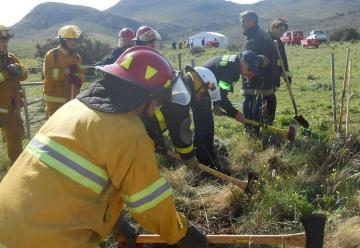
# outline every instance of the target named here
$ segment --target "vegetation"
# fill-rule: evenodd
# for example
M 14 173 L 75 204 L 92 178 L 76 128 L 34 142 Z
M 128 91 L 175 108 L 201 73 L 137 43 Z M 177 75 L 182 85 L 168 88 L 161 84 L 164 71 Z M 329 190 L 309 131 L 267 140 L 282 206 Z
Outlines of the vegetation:
M 89 65 L 94 64 L 99 61 L 111 52 L 111 46 L 107 43 L 102 42 L 97 40 L 93 40 L 86 37 L 86 36 L 82 35 L 78 41 L 78 46 L 77 50 L 81 56 L 84 64 Z M 35 58 L 44 58 L 46 54 L 49 50 L 58 46 L 60 42 L 56 39 L 51 39 L 53 40 L 49 40 L 44 44 L 36 44 L 37 51 L 34 55 Z
M 346 28 L 341 28 L 333 30 L 330 34 L 329 38 L 333 41 L 353 41 L 358 40 L 360 39 L 360 35 L 358 31 L 354 28 L 350 27 Z
M 357 61 L 360 56 L 360 43 L 328 43 L 317 49 L 302 49 L 298 46 L 288 46 L 287 49 L 291 70 L 293 74 L 293 88 L 300 112 L 310 123 L 310 129 L 298 128 L 298 140 L 291 144 L 264 133 L 262 140 L 250 139 L 244 132 L 243 126 L 226 117 L 216 117 L 216 135 L 227 147 L 231 164 L 230 169 L 232 176 L 246 180 L 248 172 L 257 172 L 260 176 L 254 194 L 247 196 L 242 190 L 202 173 L 190 171 L 181 163 L 159 156 L 161 172 L 171 183 L 175 191 L 175 197 L 178 209 L 194 222 L 199 224 L 209 233 L 251 233 L 255 234 L 284 233 L 291 233 L 303 230 L 297 219 L 304 213 L 319 212 L 328 214 L 327 235 L 327 247 L 360 247 L 360 122 L 359 118 L 360 108 L 360 86 L 356 83 L 360 78 L 360 72 Z M 336 74 L 337 100 L 340 96 L 347 47 L 352 47 L 353 71 L 353 96 L 350 107 L 350 123 L 349 128 L 351 135 L 347 137 L 334 133 L 332 123 L 332 111 L 330 79 L 330 52 L 336 53 Z M 293 123 L 293 110 L 286 88 L 283 84 L 278 91 L 278 107 L 275 125 L 280 128 L 286 128 Z M 191 54 L 190 50 L 182 50 L 183 66 L 194 58 L 198 66 L 209 58 L 231 52 L 223 49 L 205 49 L 200 53 Z M 0 168 L 0 178 L 9 167 L 5 152 L 4 144 L 0 144 Z M 167 47 L 161 51 L 176 67 L 178 54 Z M 240 108 L 243 99 L 239 86 L 231 96 L 236 106 Z M 32 89 L 29 93 L 31 98 L 35 98 L 41 96 L 41 89 Z M 31 109 L 32 115 L 37 111 L 42 109 L 38 106 Z M 36 132 L 38 126 L 34 126 L 31 131 Z M 231 53 L 238 53 L 241 51 L 232 50 Z M 29 62 L 33 58 L 27 58 Z

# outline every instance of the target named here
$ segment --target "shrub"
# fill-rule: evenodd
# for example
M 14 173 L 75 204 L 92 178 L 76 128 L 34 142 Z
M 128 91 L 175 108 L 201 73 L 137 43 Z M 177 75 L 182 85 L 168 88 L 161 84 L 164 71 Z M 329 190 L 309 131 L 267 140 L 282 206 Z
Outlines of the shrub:
M 355 29 L 351 27 L 347 28 L 339 28 L 332 31 L 329 36 L 330 40 L 335 41 L 351 41 L 358 40 L 360 39 L 360 35 L 358 31 Z
M 111 47 L 109 44 L 96 40 L 91 40 L 85 36 L 81 36 L 78 42 L 78 49 L 77 47 L 78 52 L 81 56 L 84 64 L 89 65 L 93 64 L 99 61 L 111 52 Z M 55 39 L 50 39 L 44 44 L 36 44 L 36 53 L 33 55 L 38 58 L 44 58 L 46 54 L 49 50 L 58 46 L 59 42 Z

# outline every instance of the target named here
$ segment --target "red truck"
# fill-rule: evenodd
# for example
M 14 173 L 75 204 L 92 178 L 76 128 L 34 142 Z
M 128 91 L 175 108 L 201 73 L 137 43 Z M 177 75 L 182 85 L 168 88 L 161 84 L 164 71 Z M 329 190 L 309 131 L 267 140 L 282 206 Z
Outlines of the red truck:
M 301 44 L 301 40 L 305 39 L 304 38 L 304 32 L 300 30 L 296 30 L 292 31 L 285 32 L 284 35 L 280 38 L 283 43 L 288 44 Z

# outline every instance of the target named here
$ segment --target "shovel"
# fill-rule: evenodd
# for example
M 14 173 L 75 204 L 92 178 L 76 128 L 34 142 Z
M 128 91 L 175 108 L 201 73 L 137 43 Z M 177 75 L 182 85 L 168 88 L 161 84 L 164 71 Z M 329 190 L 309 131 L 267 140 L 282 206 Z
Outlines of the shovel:
M 287 76 L 286 77 L 286 72 L 283 61 L 281 57 L 281 56 L 278 43 L 275 39 L 274 41 L 274 45 L 278 55 L 282 69 L 284 76 L 285 81 L 287 86 L 292 103 L 292 104 L 294 108 L 295 114 L 294 118 L 297 123 L 306 128 L 309 128 L 309 124 L 307 120 L 301 115 L 298 115 L 297 104 L 296 106 L 295 98 L 292 91 L 290 83 Z

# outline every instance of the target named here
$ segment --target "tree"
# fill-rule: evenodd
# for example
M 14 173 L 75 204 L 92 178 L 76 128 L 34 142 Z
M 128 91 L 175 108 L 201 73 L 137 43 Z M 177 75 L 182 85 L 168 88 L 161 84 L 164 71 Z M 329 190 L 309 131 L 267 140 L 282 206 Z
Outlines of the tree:
M 84 65 L 90 65 L 94 64 L 100 60 L 111 52 L 111 48 L 110 44 L 106 43 L 96 40 L 92 40 L 83 35 L 79 39 L 77 45 L 77 52 L 81 55 Z M 44 58 L 47 52 L 53 48 L 57 47 L 59 45 L 59 41 L 56 39 L 50 39 L 44 44 L 36 44 L 37 52 L 33 55 L 38 58 Z

